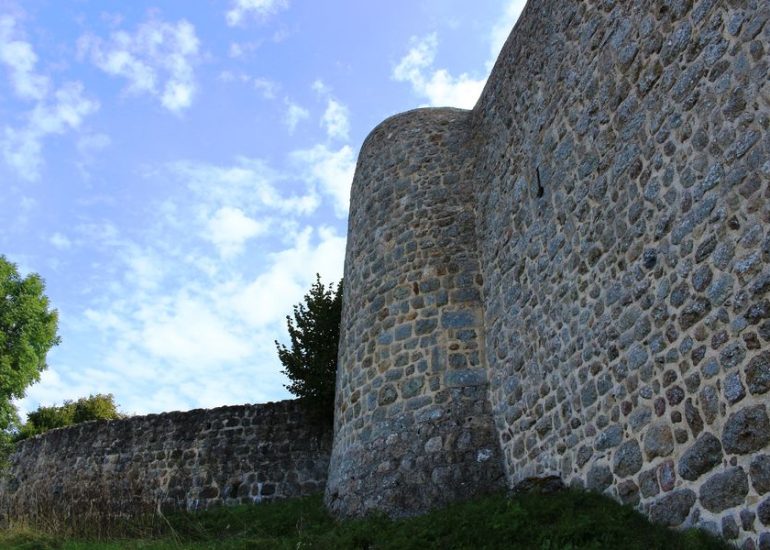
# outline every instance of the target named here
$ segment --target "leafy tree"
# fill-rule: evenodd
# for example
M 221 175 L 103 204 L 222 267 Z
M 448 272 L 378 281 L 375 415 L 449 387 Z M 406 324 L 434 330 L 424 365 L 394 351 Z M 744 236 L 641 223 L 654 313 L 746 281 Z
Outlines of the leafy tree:
M 44 294 L 44 281 L 38 274 L 31 274 L 24 278 L 20 276 L 15 265 L 7 260 L 4 256 L 0 256 L 0 429 L 7 430 L 17 419 L 17 414 L 11 400 L 23 397 L 28 386 L 39 380 L 41 372 L 47 367 L 45 359 L 48 351 L 60 342 L 57 332 L 58 324 L 58 315 L 56 310 L 50 309 L 48 298 Z
M 15 440 L 20 440 L 43 433 L 49 430 L 92 420 L 111 420 L 123 417 L 118 411 L 112 394 L 91 395 L 87 398 L 81 398 L 74 402 L 66 399 L 61 406 L 41 406 L 37 409 L 27 414 L 27 421 L 20 429 Z
M 333 419 L 335 391 L 335 384 L 343 287 L 342 279 L 337 285 L 335 291 L 333 283 L 326 288 L 317 273 L 316 280 L 304 298 L 304 302 L 293 306 L 293 319 L 287 315 L 287 326 L 291 342 L 290 349 L 276 341 L 279 359 L 285 368 L 282 372 L 288 377 L 291 383 L 285 386 L 290 392 L 303 400 L 311 414 L 329 423 Z

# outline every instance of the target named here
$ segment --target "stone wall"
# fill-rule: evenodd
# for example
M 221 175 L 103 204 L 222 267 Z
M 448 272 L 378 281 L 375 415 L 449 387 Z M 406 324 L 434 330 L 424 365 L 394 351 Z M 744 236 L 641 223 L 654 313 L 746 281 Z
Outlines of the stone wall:
M 346 300 L 342 319 L 349 333 L 342 341 L 335 440 L 330 477 L 367 475 L 366 486 L 334 485 L 349 493 L 336 495 L 347 515 L 377 507 L 375 490 L 409 453 L 387 444 L 389 411 L 371 399 L 362 405 L 365 415 L 347 413 L 356 398 L 374 395 L 374 381 L 386 381 L 394 365 L 376 366 L 384 348 L 371 328 L 381 307 L 383 321 L 402 314 L 392 293 L 403 287 L 403 300 L 436 274 L 411 268 L 411 259 L 390 258 L 391 245 L 414 241 L 409 223 L 392 214 L 393 204 L 429 211 L 462 204 L 439 228 L 469 236 L 460 256 L 479 263 L 473 279 L 484 283 L 474 303 L 474 343 L 481 343 L 478 368 L 487 370 L 483 388 L 491 407 L 508 486 L 528 477 L 557 474 L 570 483 L 606 493 L 671 526 L 701 526 L 747 545 L 770 544 L 770 191 L 770 4 L 757 0 L 660 0 L 644 2 L 538 0 L 529 3 L 501 54 L 479 103 L 471 113 L 453 112 L 457 120 L 436 137 L 431 121 L 448 111 L 416 111 L 387 121 L 365 143 L 354 182 L 346 264 Z M 386 465 L 380 469 L 347 453 L 367 437 L 381 443 L 375 458 Z M 456 261 L 457 253 L 433 240 L 411 251 Z M 398 368 L 415 370 L 426 350 L 420 341 Z M 451 357 L 455 341 L 430 340 L 431 353 Z M 449 430 L 430 458 L 450 462 Z M 380 188 L 403 189 L 396 202 L 374 198 Z M 452 143 L 455 155 L 434 154 L 433 142 Z M 454 367 L 449 361 L 436 364 L 450 378 Z M 486 475 L 493 480 L 497 461 L 489 461 Z M 489 448 L 485 437 L 468 454 Z M 455 182 L 455 192 L 446 193 L 446 181 Z M 399 392 L 394 403 L 411 402 Z M 476 410 L 487 412 L 474 395 Z
M 45 526 L 55 518 L 62 522 L 105 521 L 151 513 L 158 508 L 196 510 L 220 504 L 247 503 L 314 493 L 322 490 L 326 480 L 331 440 L 331 430 L 309 423 L 296 400 L 258 405 L 235 406 L 133 417 L 112 421 L 96 421 L 54 430 L 21 442 L 11 460 L 10 470 L 0 489 L 0 509 L 4 523 L 24 522 Z
M 498 487 L 502 482 L 502 468 L 487 395 L 487 372 L 482 333 L 481 280 L 476 250 L 475 215 L 472 197 L 472 157 L 462 138 L 469 127 L 469 112 L 453 109 L 417 110 L 385 120 L 367 139 L 360 154 L 350 207 L 350 228 L 346 261 L 337 392 L 335 442 L 326 494 L 330 509 L 342 515 L 377 509 L 396 515 L 412 514 L 465 495 Z

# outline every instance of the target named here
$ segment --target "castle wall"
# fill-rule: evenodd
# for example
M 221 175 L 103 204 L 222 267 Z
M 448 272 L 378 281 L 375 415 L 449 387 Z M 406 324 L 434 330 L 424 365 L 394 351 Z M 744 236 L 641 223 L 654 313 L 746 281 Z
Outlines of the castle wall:
M 361 150 L 351 198 L 337 389 L 334 445 L 326 494 L 327 505 L 338 515 L 356 515 L 375 509 L 395 515 L 413 514 L 456 499 L 502 486 L 502 468 L 487 395 L 487 369 L 484 355 L 480 273 L 476 250 L 475 217 L 472 196 L 472 151 L 467 146 L 470 112 L 454 109 L 417 110 L 388 119 L 371 133 Z
M 475 179 L 491 400 L 510 485 L 527 476 L 552 474 L 635 505 L 656 520 L 671 525 L 697 525 L 740 540 L 770 538 L 770 295 L 770 6 L 767 2 L 695 0 L 639 2 L 538 0 L 530 2 L 502 54 L 474 114 L 474 134 L 480 142 Z
M 428 274 L 444 290 L 442 263 L 466 259 L 475 281 L 482 281 L 482 295 L 463 305 L 474 328 L 469 376 L 484 382 L 469 401 L 484 423 L 490 405 L 509 487 L 530 476 L 554 475 L 635 505 L 655 520 L 672 526 L 698 525 L 749 545 L 770 542 L 770 92 L 770 3 L 753 0 L 661 0 L 642 2 L 538 0 L 529 3 L 502 52 L 484 92 L 470 116 L 447 110 L 410 112 L 388 120 L 365 142 L 352 192 L 335 438 L 330 475 L 332 509 L 349 515 L 377 508 L 396 514 L 413 498 L 423 498 L 420 509 L 470 494 L 454 488 L 473 476 L 439 479 L 421 474 L 427 490 L 418 495 L 403 479 L 418 460 L 444 459 L 420 433 L 425 411 L 438 410 L 453 372 L 452 355 L 463 338 L 445 339 L 443 317 L 453 303 L 428 310 L 438 332 L 417 339 L 414 330 L 425 314 L 410 304 Z M 406 397 L 390 380 L 424 373 L 443 373 L 417 397 Z M 460 429 L 426 424 L 439 431 L 441 452 Z M 419 230 L 461 237 L 462 241 L 419 238 Z M 437 130 L 433 121 L 449 116 L 458 119 Z M 458 214 L 430 216 L 449 207 Z M 476 445 L 491 445 L 486 434 Z
M 247 503 L 316 493 L 324 487 L 328 466 L 331 438 L 330 430 L 310 423 L 295 400 L 257 405 L 235 406 L 133 417 L 111 421 L 94 421 L 56 430 L 22 441 L 12 456 L 9 471 L 0 488 L 0 512 L 5 523 L 27 522 L 43 528 L 47 526 L 92 533 L 91 524 L 109 523 L 121 517 L 135 517 L 155 512 L 156 508 L 198 510 L 221 504 Z

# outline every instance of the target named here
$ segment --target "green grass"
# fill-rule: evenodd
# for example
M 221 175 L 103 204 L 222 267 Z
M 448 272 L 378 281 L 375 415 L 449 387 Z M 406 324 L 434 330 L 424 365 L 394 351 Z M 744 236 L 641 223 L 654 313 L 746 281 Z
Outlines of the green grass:
M 168 517 L 168 526 L 164 535 L 155 538 L 97 541 L 58 540 L 52 537 L 21 532 L 0 533 L 0 547 L 16 550 L 62 550 L 215 549 L 219 550 L 252 549 L 452 549 L 517 548 L 542 550 L 622 548 L 626 550 L 725 549 L 730 547 L 700 531 L 676 532 L 649 523 L 641 514 L 599 495 L 573 490 L 550 495 L 520 495 L 512 498 L 496 495 L 452 506 L 420 517 L 395 521 L 380 517 L 337 523 L 324 511 L 320 496 L 280 501 L 262 505 L 215 509 L 195 514 L 176 514 Z

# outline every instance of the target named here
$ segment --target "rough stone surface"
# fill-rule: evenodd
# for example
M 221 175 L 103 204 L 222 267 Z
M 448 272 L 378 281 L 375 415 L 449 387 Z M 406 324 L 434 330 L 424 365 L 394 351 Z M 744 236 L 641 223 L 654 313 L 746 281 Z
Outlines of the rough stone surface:
M 655 501 L 651 504 L 649 513 L 651 521 L 673 527 L 681 525 L 685 520 L 689 514 L 696 500 L 696 496 L 694 492 L 688 489 L 684 489 L 669 493 Z
M 722 473 L 716 474 L 711 477 L 700 487 L 699 500 L 705 509 L 716 513 L 739 505 L 744 502 L 749 490 L 748 483 L 748 477 L 742 468 L 732 468 Z
M 421 510 L 466 494 L 455 490 L 503 474 L 509 487 L 530 477 L 558 475 L 569 485 L 596 485 L 625 500 L 639 487 L 639 509 L 649 511 L 663 497 L 685 509 L 704 484 L 728 467 L 749 472 L 753 454 L 769 451 L 770 423 L 766 421 L 767 357 L 770 334 L 770 61 L 770 4 L 755 1 L 619 2 L 529 1 L 504 48 L 483 93 L 473 111 L 416 111 L 387 120 L 364 143 L 352 191 L 346 274 L 350 294 L 345 298 L 334 451 L 327 500 L 338 515 L 357 515 L 376 507 L 391 514 L 400 499 Z M 422 462 L 427 470 L 456 464 L 450 496 L 431 487 L 420 491 L 403 479 L 383 497 L 379 488 L 391 478 L 373 471 L 374 456 L 409 454 L 408 446 L 372 447 L 377 439 L 404 432 L 414 441 L 457 430 L 440 422 L 457 425 L 476 421 L 481 427 L 475 446 L 497 448 L 495 458 L 476 470 L 449 447 Z M 428 376 L 418 405 L 442 415 L 424 431 L 402 396 L 382 409 L 351 403 L 356 390 L 363 396 L 376 390 L 380 375 L 397 364 Z M 719 531 L 723 515 L 758 509 L 759 496 L 752 484 L 740 505 L 728 494 L 720 515 L 698 506 L 690 519 L 693 524 Z M 402 343 L 388 336 L 395 326 L 437 319 L 437 327 Z M 626 465 L 629 440 L 640 442 L 643 465 Z M 759 534 L 741 529 L 737 542 L 757 545 Z M 718 464 L 716 446 L 704 431 L 720 441 L 724 455 Z M 414 309 L 423 295 L 413 293 L 425 286 L 425 307 Z
M 717 465 L 721 463 L 723 455 L 721 442 L 713 435 L 708 432 L 699 437 L 696 441 L 690 448 L 686 450 L 680 459 L 678 464 L 679 474 L 685 480 L 693 481 L 699 478 L 703 474 L 711 470 Z
M 423 109 L 389 118 L 368 136 L 361 151 L 351 198 L 339 362 L 334 447 L 326 492 L 327 506 L 338 515 L 355 515 L 376 509 L 394 516 L 415 514 L 474 493 L 496 490 L 504 485 L 502 457 L 489 400 L 487 358 L 483 344 L 482 281 L 478 253 L 472 187 L 473 152 L 465 142 L 471 127 L 471 113 L 455 109 Z M 537 419 L 532 428 L 542 435 L 554 432 L 550 419 Z M 398 385 L 386 383 L 394 371 L 401 377 Z M 393 468 L 382 470 L 378 467 L 385 460 L 393 461 Z M 388 388 L 387 399 L 382 399 L 383 388 Z
M 598 492 L 601 492 L 608 488 L 613 482 L 613 476 L 609 467 L 605 464 L 594 464 L 588 472 L 586 480 L 586 487 L 590 490 Z
M 674 449 L 674 441 L 672 431 L 670 425 L 665 422 L 657 422 L 650 426 L 644 439 L 644 450 L 649 461 L 657 457 L 665 457 L 671 454 Z
M 335 516 L 356 516 L 376 509 L 394 516 L 407 515 L 535 477 L 559 476 L 568 486 L 590 486 L 632 503 L 658 521 L 719 531 L 723 517 L 741 517 L 738 545 L 755 548 L 767 540 L 770 511 L 762 456 L 770 454 L 770 422 L 767 411 L 770 374 L 770 3 L 757 0 L 666 0 L 647 2 L 537 0 L 528 3 L 473 110 L 420 109 L 392 117 L 373 130 L 361 148 L 351 194 L 333 443 L 325 499 Z M 170 460 L 185 460 L 181 474 L 150 481 L 169 488 L 172 502 L 203 502 L 279 494 L 277 483 L 247 479 L 238 483 L 194 470 L 209 450 L 163 449 L 174 456 L 136 454 L 146 472 L 166 471 Z M 76 448 L 91 471 L 129 463 L 128 452 L 106 459 L 101 448 L 133 444 L 135 435 L 122 433 L 120 443 L 99 439 L 91 451 Z M 227 475 L 242 467 L 238 455 L 268 449 L 247 444 L 205 459 Z M 204 449 L 219 449 L 229 437 L 257 437 L 254 426 L 239 426 Z M 268 447 L 292 456 L 292 443 Z M 160 430 L 152 445 L 165 446 Z M 632 442 L 641 446 L 641 467 Z M 30 453 L 25 467 L 36 469 Z
M 753 488 L 761 495 L 770 492 L 770 455 L 762 454 L 754 457 L 751 462 L 749 471 Z
M 331 445 L 331 430 L 308 421 L 297 400 L 257 405 L 231 406 L 214 409 L 131 417 L 112 421 L 96 421 L 53 430 L 21 442 L 12 456 L 8 474 L 0 486 L 0 508 L 7 519 L 45 524 L 51 517 L 77 519 L 78 515 L 94 519 L 94 505 L 104 521 L 152 512 L 155 508 L 197 510 L 220 504 L 241 504 L 311 494 L 322 490 L 326 481 Z
M 642 467 L 643 463 L 643 459 L 640 447 L 636 440 L 631 440 L 622 444 L 615 453 L 613 460 L 613 472 L 620 477 L 627 477 L 637 473 Z
M 766 406 L 762 404 L 742 409 L 727 418 L 722 436 L 723 443 L 726 453 L 747 454 L 763 449 L 770 441 L 770 420 L 767 415 Z

